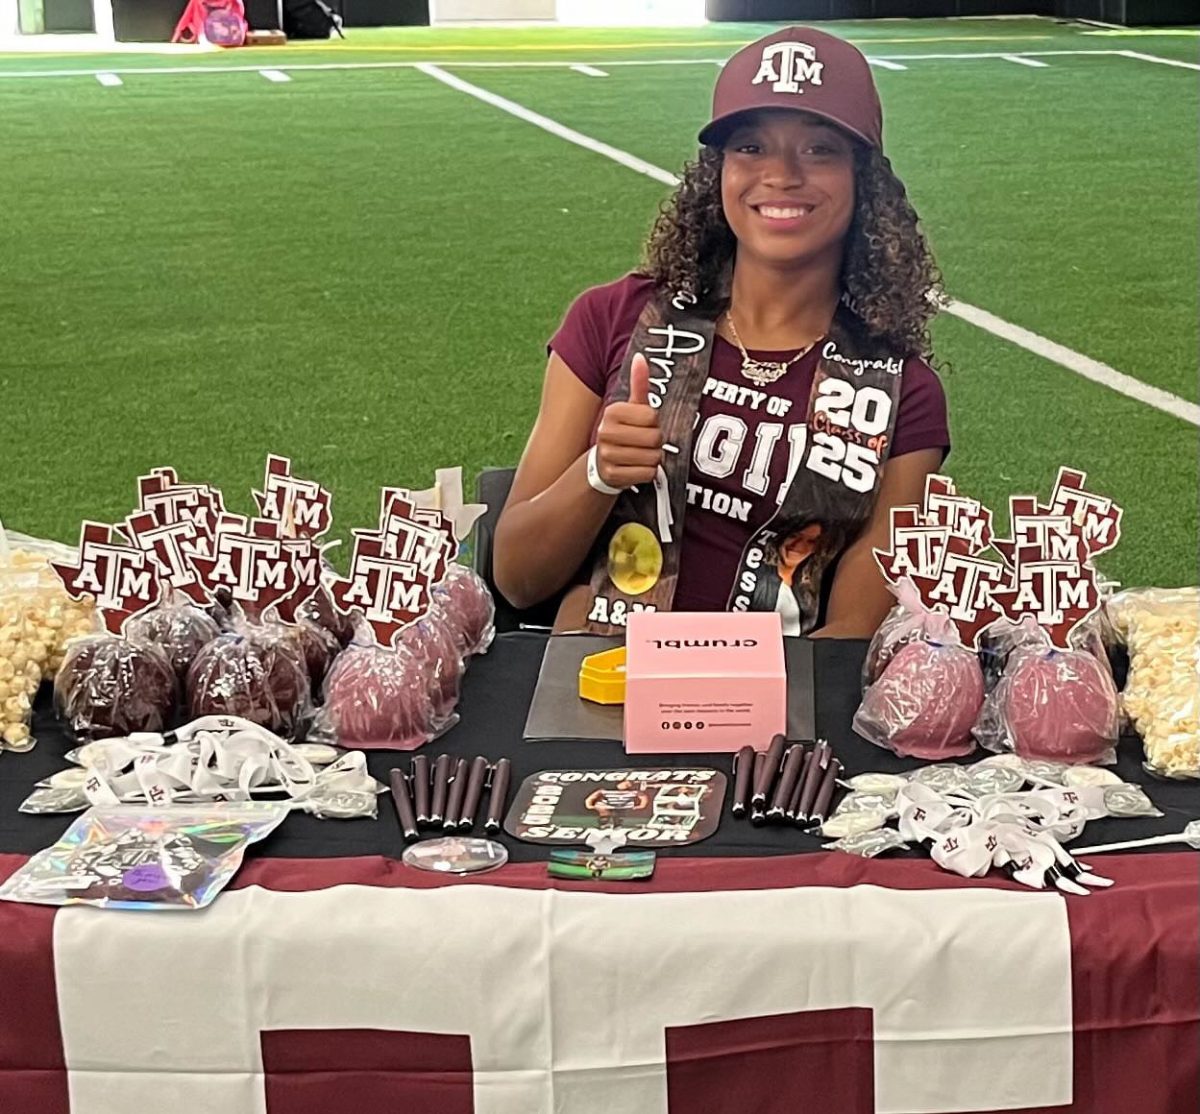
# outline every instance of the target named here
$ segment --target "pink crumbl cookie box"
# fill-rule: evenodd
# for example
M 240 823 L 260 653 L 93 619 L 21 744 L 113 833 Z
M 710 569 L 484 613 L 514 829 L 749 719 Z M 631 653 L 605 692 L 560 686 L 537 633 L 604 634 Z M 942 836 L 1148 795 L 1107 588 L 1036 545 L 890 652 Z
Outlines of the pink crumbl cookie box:
M 631 613 L 628 619 L 625 710 L 625 748 L 627 753 L 697 752 L 733 752 L 746 744 L 765 750 L 774 734 L 786 733 L 787 685 L 780 615 L 763 612 L 716 612 L 694 613 L 643 611 Z

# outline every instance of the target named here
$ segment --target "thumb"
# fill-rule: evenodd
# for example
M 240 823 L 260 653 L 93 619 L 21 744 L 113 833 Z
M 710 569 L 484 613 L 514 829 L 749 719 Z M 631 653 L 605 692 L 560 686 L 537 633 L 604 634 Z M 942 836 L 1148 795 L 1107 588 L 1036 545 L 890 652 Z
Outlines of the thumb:
M 644 405 L 649 404 L 650 378 L 650 371 L 648 362 L 642 353 L 636 353 L 633 358 L 630 371 L 630 387 L 629 402 Z

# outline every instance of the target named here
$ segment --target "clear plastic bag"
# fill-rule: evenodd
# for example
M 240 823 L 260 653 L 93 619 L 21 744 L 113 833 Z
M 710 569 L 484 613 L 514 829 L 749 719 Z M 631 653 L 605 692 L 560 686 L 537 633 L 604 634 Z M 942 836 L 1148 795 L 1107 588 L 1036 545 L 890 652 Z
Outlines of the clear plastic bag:
M 1116 687 L 1102 644 L 1096 638 L 1092 650 L 1055 648 L 1041 629 L 1025 625 L 1010 628 L 1001 677 L 987 697 L 974 732 L 981 745 L 992 751 L 1011 750 L 1023 758 L 1069 764 L 1111 764 L 1115 761 L 1120 722 Z
M 133 806 L 95 807 L 74 821 L 57 843 L 35 855 L 0 886 L 0 899 L 48 905 L 84 904 L 121 909 L 200 909 L 211 903 L 239 869 L 247 846 L 268 836 L 288 815 L 289 806 L 258 801 L 156 809 Z
M 426 616 L 401 633 L 401 645 L 413 653 L 424 672 L 431 705 L 434 731 L 440 735 L 459 720 L 455 711 L 460 695 L 465 663 L 460 654 L 451 621 L 439 603 L 435 603 Z
M 946 616 L 925 608 L 908 582 L 897 587 L 898 605 L 884 620 L 871 643 L 864 668 L 864 695 L 853 721 L 854 730 L 866 740 L 903 756 L 934 760 L 969 754 L 976 747 L 970 732 L 984 700 L 983 673 L 977 655 L 961 644 L 955 627 Z
M 52 680 L 63 660 L 68 642 L 73 638 L 92 633 L 98 629 L 94 601 L 88 597 L 78 602 L 70 598 L 50 566 L 51 561 L 73 561 L 76 555 L 75 549 L 60 543 L 36 538 L 9 531 L 6 535 L 9 547 L 8 561 L 12 571 L 28 576 L 23 589 L 26 595 L 27 618 L 31 628 L 31 637 L 38 646 L 37 653 L 42 659 L 42 680 Z M 5 562 L 0 553 L 0 566 Z
M 337 610 L 327 589 L 319 585 L 314 594 L 302 603 L 297 610 L 297 617 L 314 623 L 332 635 L 342 649 L 354 641 L 355 631 L 353 618 Z
M 340 654 L 326 680 L 324 705 L 316 718 L 310 738 L 351 748 L 371 749 L 414 750 L 436 737 L 434 709 L 425 664 L 408 648 L 393 649 L 355 642 Z
M 169 725 L 177 708 L 179 689 L 176 675 L 164 651 L 156 646 L 105 632 L 73 640 L 55 679 L 55 699 L 58 710 L 76 736 L 86 739 L 128 735 L 135 732 L 160 732 Z
M 230 715 L 243 717 L 285 738 L 296 736 L 311 718 L 313 708 L 308 674 L 297 642 L 277 626 L 250 623 L 235 620 L 234 628 L 206 645 L 196 658 L 188 674 L 186 692 L 188 715 L 194 719 L 208 715 Z
M 285 640 L 290 641 L 304 664 L 310 683 L 310 690 L 314 703 L 319 699 L 328 672 L 341 649 L 337 639 L 331 631 L 308 618 L 298 617 L 297 622 L 293 624 L 278 623 L 274 625 Z
M 1175 778 L 1200 778 L 1200 588 L 1148 589 L 1123 591 L 1111 599 L 1106 608 L 1114 629 L 1128 648 L 1129 668 L 1121 705 L 1143 740 L 1146 769 L 1160 776 Z
M 221 631 L 217 622 L 210 614 L 181 597 L 175 597 L 131 620 L 126 627 L 127 634 L 133 640 L 159 646 L 168 657 L 181 684 L 185 682 L 192 664 L 203 647 L 220 635 Z
M 479 575 L 464 565 L 452 563 L 434 591 L 434 598 L 441 606 L 454 631 L 460 652 L 463 657 L 485 652 L 489 648 L 494 637 L 495 604 L 487 585 Z
M 27 750 L 35 744 L 30 729 L 33 702 L 42 679 L 46 651 L 44 645 L 37 637 L 29 615 L 29 604 L 35 581 L 33 574 L 17 572 L 8 566 L 0 565 L 0 749 Z

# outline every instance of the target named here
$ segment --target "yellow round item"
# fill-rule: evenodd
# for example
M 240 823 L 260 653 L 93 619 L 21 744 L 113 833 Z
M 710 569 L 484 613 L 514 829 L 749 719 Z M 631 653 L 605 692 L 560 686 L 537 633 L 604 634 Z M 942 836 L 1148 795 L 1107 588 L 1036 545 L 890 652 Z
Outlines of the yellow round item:
M 610 542 L 608 554 L 608 573 L 613 584 L 621 591 L 629 595 L 639 595 L 647 591 L 657 583 L 662 570 L 663 556 L 661 546 L 652 531 L 641 523 L 626 523 L 615 532 Z

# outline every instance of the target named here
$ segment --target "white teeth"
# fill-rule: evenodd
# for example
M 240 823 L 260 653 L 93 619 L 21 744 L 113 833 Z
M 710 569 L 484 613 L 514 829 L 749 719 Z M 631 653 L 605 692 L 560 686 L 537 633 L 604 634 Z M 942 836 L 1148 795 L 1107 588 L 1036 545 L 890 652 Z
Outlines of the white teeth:
M 812 210 L 807 206 L 792 208 L 787 208 L 772 206 L 760 206 L 759 210 L 761 214 L 770 218 L 779 219 L 792 219 L 806 215 Z

